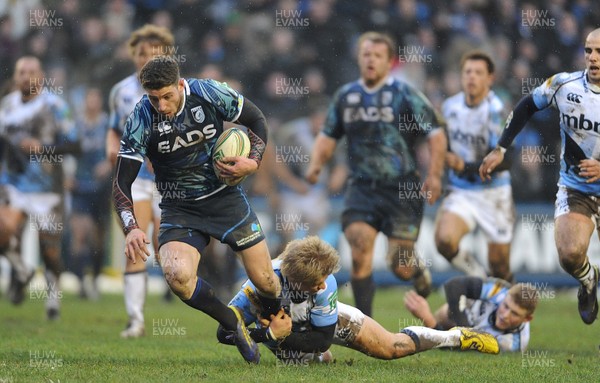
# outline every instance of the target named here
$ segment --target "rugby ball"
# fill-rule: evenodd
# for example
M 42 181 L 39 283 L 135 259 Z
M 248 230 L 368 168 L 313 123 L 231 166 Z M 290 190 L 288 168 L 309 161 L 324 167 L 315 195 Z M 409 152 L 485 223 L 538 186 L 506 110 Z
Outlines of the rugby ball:
M 245 177 L 241 177 L 236 179 L 226 179 L 221 178 L 219 170 L 215 165 L 216 162 L 225 157 L 241 156 L 248 157 L 250 150 L 250 141 L 246 133 L 242 130 L 238 128 L 233 127 L 223 131 L 221 135 L 218 138 L 213 148 L 212 157 L 213 165 L 213 169 L 218 179 L 229 186 L 234 186 L 242 182 Z

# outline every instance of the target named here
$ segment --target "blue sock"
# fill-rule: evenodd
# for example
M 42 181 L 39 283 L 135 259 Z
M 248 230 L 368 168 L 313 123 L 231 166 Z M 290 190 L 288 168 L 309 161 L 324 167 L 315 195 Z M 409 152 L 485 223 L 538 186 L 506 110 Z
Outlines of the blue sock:
M 214 291 L 208 282 L 207 282 L 198 277 L 196 287 L 190 299 L 189 300 L 181 300 L 189 306 L 205 313 L 220 323 L 226 330 L 235 330 L 237 327 L 237 318 L 233 311 L 220 301 L 215 295 Z

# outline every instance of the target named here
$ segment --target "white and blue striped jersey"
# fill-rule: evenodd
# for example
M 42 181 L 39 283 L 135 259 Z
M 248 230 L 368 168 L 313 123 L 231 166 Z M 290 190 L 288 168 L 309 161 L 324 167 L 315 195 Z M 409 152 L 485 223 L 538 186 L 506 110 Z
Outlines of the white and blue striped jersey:
M 532 92 L 533 99 L 537 107 L 541 109 L 552 106 L 559 111 L 561 139 L 561 162 L 559 184 L 589 195 L 600 196 L 600 181 L 586 184 L 586 179 L 578 175 L 579 170 L 578 165 L 581 160 L 592 158 L 600 161 L 600 117 L 597 116 L 600 109 L 600 87 L 589 83 L 587 79 L 586 70 L 570 73 L 560 73 L 551 77 Z
M 442 106 L 442 114 L 447 124 L 447 131 L 450 151 L 462 158 L 465 163 L 481 163 L 486 154 L 496 146 L 502 131 L 504 120 L 506 116 L 503 102 L 490 90 L 488 94 L 479 105 L 471 107 L 466 104 L 464 91 L 459 93 L 445 100 Z M 461 189 L 476 190 L 492 188 L 504 185 L 510 185 L 510 175 L 508 170 L 493 173 L 491 181 L 482 182 L 479 176 L 467 177 L 462 177 L 454 171 L 450 169 L 448 179 L 448 185 L 450 189 Z
M 530 337 L 530 326 L 529 322 L 522 323 L 518 328 L 508 332 L 498 330 L 495 326 L 496 313 L 499 306 L 505 298 L 510 287 L 503 281 L 498 281 L 493 278 L 483 281 L 481 294 L 478 300 L 467 299 L 467 308 L 465 312 L 468 319 L 469 325 L 478 330 L 489 333 L 496 337 L 500 346 L 500 350 L 509 352 L 526 351 Z
M 119 137 L 123 135 L 127 119 L 129 115 L 134 109 L 136 105 L 146 93 L 141 85 L 136 74 L 134 73 L 113 86 L 110 93 L 109 98 L 110 117 L 109 118 L 109 128 L 115 131 Z M 154 176 L 150 171 L 147 166 L 142 166 L 137 177 L 144 179 L 154 180 Z
M 63 154 L 56 153 L 56 146 L 70 142 L 77 141 L 76 133 L 74 129 L 69 106 L 62 98 L 44 88 L 39 95 L 29 101 L 23 102 L 21 92 L 17 90 L 12 92 L 3 98 L 0 103 L 0 133 L 12 147 L 16 157 L 0 159 L 1 166 L 0 175 L 1 182 L 11 184 L 23 193 L 62 192 L 62 172 Z M 20 144 L 23 140 L 29 138 L 37 140 L 44 146 L 24 152 L 20 149 Z
M 289 282 L 281 275 L 281 260 L 275 259 L 272 264 L 275 273 L 280 279 L 282 287 L 282 291 L 281 296 L 291 298 L 290 307 L 290 314 L 292 321 L 292 332 L 299 332 L 307 331 L 311 326 L 324 327 L 336 324 L 338 320 L 337 293 L 337 283 L 334 275 L 330 275 L 325 279 L 326 288 L 319 291 L 315 294 L 310 295 L 306 292 L 297 292 L 289 289 Z M 246 324 L 255 323 L 259 326 L 258 319 L 258 315 L 262 310 L 257 294 L 255 285 L 249 280 L 243 284 L 241 289 L 228 304 L 239 308 L 243 313 Z M 296 294 L 302 294 L 303 296 L 294 297 Z M 294 301 L 304 299 L 298 303 L 294 303 Z

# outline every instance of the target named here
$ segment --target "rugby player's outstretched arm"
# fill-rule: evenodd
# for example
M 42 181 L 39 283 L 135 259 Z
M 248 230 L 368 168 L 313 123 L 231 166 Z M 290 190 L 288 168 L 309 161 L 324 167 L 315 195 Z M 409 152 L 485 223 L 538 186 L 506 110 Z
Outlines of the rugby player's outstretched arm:
M 507 123 L 498 143 L 498 147 L 491 151 L 484 159 L 479 169 L 479 175 L 482 180 L 491 179 L 491 173 L 503 162 L 505 151 L 511 144 L 514 139 L 524 127 L 529 119 L 539 110 L 535 103 L 532 95 L 528 95 L 521 99 L 515 108 L 508 117 Z
M 315 184 L 318 180 L 322 167 L 330 160 L 334 153 L 336 148 L 337 142 L 335 139 L 330 137 L 323 133 L 320 133 L 317 137 L 312 152 L 309 167 L 304 177 L 312 184 Z

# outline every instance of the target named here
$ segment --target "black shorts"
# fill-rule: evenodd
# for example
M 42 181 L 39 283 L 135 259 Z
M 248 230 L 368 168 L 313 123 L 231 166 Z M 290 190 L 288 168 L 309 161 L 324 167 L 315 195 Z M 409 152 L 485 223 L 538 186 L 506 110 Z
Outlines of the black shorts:
M 353 222 L 365 222 L 390 238 L 417 241 L 423 215 L 425 198 L 420 190 L 420 181 L 417 175 L 406 176 L 402 183 L 380 183 L 369 181 L 353 180 L 349 185 L 345 195 L 344 210 L 342 216 L 342 226 L 344 230 Z
M 164 201 L 160 203 L 161 213 L 161 221 L 159 235 L 159 247 L 168 242 L 173 241 L 185 242 L 195 247 L 201 252 L 208 243 L 211 236 L 228 245 L 235 251 L 239 251 L 249 248 L 262 241 L 265 237 L 257 217 L 252 209 L 244 192 L 240 187 L 226 187 L 226 188 L 209 197 L 200 200 L 170 201 Z

